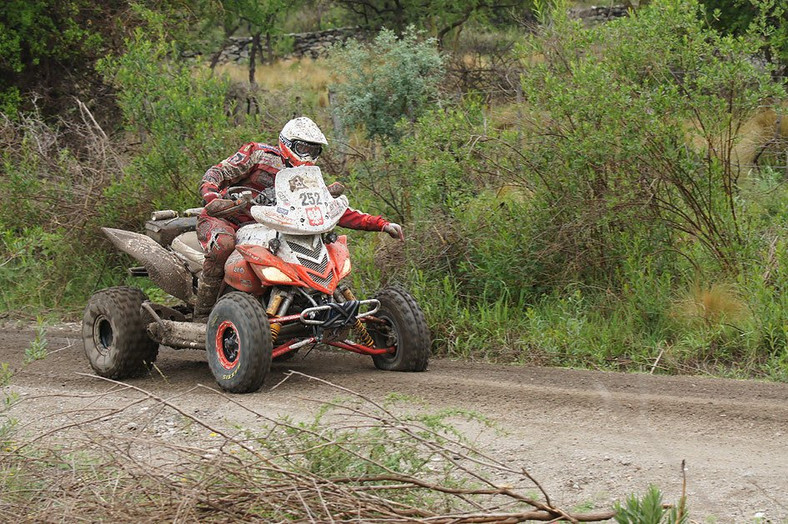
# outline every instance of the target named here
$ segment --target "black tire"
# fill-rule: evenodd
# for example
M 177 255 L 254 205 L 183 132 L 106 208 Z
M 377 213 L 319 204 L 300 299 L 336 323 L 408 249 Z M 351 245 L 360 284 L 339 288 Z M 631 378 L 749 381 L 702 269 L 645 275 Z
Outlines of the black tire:
M 266 314 L 262 306 L 253 296 L 239 292 L 232 292 L 220 298 L 209 315 L 207 327 L 206 342 L 207 357 L 210 369 L 221 388 L 232 393 L 247 393 L 257 391 L 262 385 L 271 365 L 272 355 L 272 342 L 270 329 Z
M 90 298 L 84 312 L 82 326 L 82 333 L 85 352 L 92 368 L 99 376 L 119 380 L 139 375 L 148 371 L 156 360 L 159 344 L 148 337 L 146 330 L 146 323 L 141 312 L 141 304 L 148 299 L 141 290 L 129 287 L 114 287 L 99 291 Z
M 393 354 L 372 356 L 373 362 L 378 369 L 394 371 L 426 371 L 430 354 L 431 336 L 423 312 L 413 297 L 404 290 L 398 287 L 387 287 L 380 290 L 375 296 L 381 303 L 380 309 L 374 316 L 386 322 L 383 324 L 368 322 L 367 327 L 375 342 L 375 346 L 379 348 L 395 346 L 397 351 Z

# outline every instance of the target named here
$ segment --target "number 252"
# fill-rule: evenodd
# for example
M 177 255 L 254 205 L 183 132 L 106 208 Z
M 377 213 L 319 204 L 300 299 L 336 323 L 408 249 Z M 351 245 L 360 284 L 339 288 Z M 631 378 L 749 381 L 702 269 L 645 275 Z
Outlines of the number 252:
M 319 205 L 321 204 L 321 197 L 319 193 L 310 192 L 306 192 L 301 194 L 302 206 Z

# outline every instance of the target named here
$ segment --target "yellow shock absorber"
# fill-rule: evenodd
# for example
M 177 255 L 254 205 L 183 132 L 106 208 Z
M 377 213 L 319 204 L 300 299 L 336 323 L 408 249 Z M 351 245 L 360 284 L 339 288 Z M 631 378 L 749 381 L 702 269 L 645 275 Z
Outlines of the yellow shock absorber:
M 374 347 L 374 339 L 371 337 L 363 323 L 357 318 L 353 326 L 353 330 L 358 340 L 363 344 L 369 347 Z M 341 290 L 343 296 L 348 300 L 356 300 L 355 296 L 349 288 L 346 287 Z
M 374 341 L 366 329 L 366 328 L 360 320 L 356 319 L 355 323 L 353 327 L 353 331 L 360 342 L 369 347 L 374 347 Z
M 271 332 L 272 344 L 276 343 L 279 333 L 282 327 L 281 324 L 277 323 L 271 323 L 270 326 Z

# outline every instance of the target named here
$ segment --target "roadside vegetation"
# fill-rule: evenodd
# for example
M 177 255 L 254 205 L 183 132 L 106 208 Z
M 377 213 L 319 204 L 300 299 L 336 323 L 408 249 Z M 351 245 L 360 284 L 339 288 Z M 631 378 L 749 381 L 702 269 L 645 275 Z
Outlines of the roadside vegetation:
M 111 394 L 123 393 L 129 401 L 120 408 L 106 407 L 96 395 L 71 400 L 85 403 L 86 409 L 70 411 L 62 423 L 33 441 L 8 440 L 1 434 L 0 471 L 0 515 L 22 521 L 49 521 L 290 522 L 524 522 L 560 520 L 578 522 L 615 521 L 622 523 L 687 523 L 687 510 L 682 499 L 675 507 L 662 504 L 660 491 L 653 487 L 641 498 L 631 496 L 624 505 L 598 509 L 558 507 L 529 471 L 484 452 L 455 429 L 458 422 L 476 428 L 477 439 L 497 430 L 493 423 L 478 414 L 453 410 L 429 412 L 411 403 L 413 399 L 391 397 L 380 404 L 337 385 L 336 398 L 323 404 L 314 420 L 271 419 L 263 412 L 247 409 L 255 422 L 243 428 L 225 428 L 206 421 L 175 403 L 129 385 L 117 385 Z M 414 413 L 401 415 L 402 408 L 412 407 Z M 235 403 L 233 397 L 223 397 L 227 403 Z
M 331 146 L 320 162 L 329 179 L 344 181 L 353 206 L 401 222 L 407 230 L 405 246 L 376 235 L 352 234 L 355 288 L 366 295 L 388 282 L 402 282 L 416 295 L 434 332 L 434 353 L 456 358 L 659 373 L 695 373 L 788 380 L 788 303 L 786 186 L 787 154 L 785 9 L 780 2 L 756 1 L 719 17 L 712 2 L 658 0 L 632 11 L 628 17 L 590 27 L 566 16 L 566 5 L 522 4 L 503 18 L 480 7 L 462 18 L 464 2 L 455 2 L 427 20 L 418 1 L 384 25 L 391 28 L 335 49 L 319 60 L 287 58 L 287 32 L 381 21 L 340 1 L 302 4 L 310 18 L 266 2 L 198 3 L 188 12 L 176 2 L 120 10 L 125 30 L 95 21 L 93 33 L 57 41 L 58 58 L 41 49 L 38 63 L 24 61 L 32 47 L 0 41 L 20 82 L 5 88 L 0 133 L 4 187 L 0 219 L 0 310 L 22 314 L 76 316 L 93 290 L 130 281 L 123 271 L 128 261 L 99 236 L 100 225 L 140 230 L 151 210 L 198 206 L 196 187 L 207 167 L 233 153 L 245 140 L 275 141 L 282 124 L 298 113 L 310 116 L 328 133 Z M 64 98 L 51 91 L 37 95 L 31 81 L 42 62 L 81 60 L 86 83 Z M 258 49 L 248 65 L 212 64 L 213 53 L 233 35 L 254 37 Z M 187 60 L 183 51 L 204 51 Z M 71 16 L 55 9 L 48 16 Z

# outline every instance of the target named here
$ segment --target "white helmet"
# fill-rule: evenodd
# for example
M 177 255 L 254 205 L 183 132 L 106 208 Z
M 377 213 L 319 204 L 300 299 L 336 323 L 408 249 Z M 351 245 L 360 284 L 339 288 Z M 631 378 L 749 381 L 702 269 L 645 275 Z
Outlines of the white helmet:
M 308 165 L 312 164 L 316 161 L 322 150 L 322 146 L 327 144 L 327 140 L 316 124 L 310 119 L 306 117 L 299 117 L 289 121 L 283 128 L 279 137 L 279 145 L 281 153 L 287 158 L 292 166 Z

